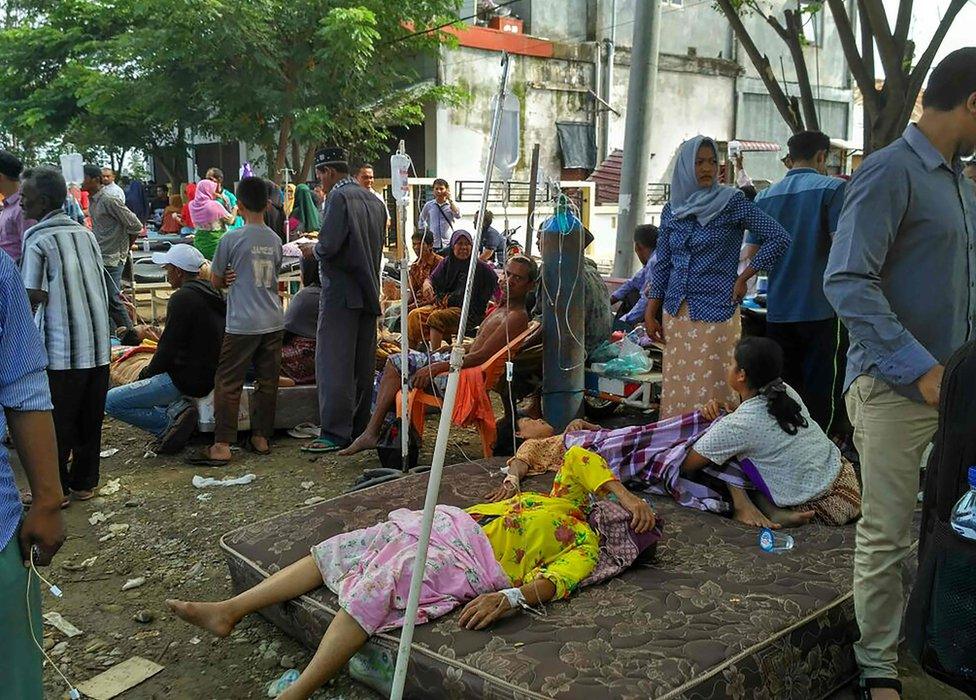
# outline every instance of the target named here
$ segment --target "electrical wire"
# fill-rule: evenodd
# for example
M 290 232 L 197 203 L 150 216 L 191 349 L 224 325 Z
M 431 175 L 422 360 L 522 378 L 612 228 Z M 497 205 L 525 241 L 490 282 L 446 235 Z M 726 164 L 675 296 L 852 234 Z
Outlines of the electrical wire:
M 30 549 L 30 565 L 28 570 L 26 592 L 25 596 L 28 624 L 32 640 L 44 658 L 61 678 L 69 690 L 69 697 L 74 698 L 80 697 L 74 686 L 44 649 L 42 644 L 37 639 L 33 626 L 31 607 L 31 574 L 35 576 L 48 587 L 51 592 L 60 591 L 57 586 L 51 583 L 39 573 L 34 563 L 35 549 L 32 545 Z

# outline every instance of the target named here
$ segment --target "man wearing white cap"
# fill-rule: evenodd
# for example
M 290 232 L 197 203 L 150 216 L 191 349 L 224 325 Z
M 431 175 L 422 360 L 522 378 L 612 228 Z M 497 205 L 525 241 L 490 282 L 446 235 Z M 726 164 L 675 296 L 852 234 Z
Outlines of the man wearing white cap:
M 152 254 L 153 262 L 164 267 L 168 284 L 177 291 L 168 300 L 167 322 L 151 361 L 140 373 L 138 381 L 109 390 L 105 410 L 108 415 L 147 431 L 158 438 L 156 452 L 172 453 L 180 450 L 194 431 L 198 416 L 195 404 L 186 398 L 204 397 L 212 391 L 225 325 L 226 302 L 210 283 L 198 275 L 206 260 L 193 245 L 176 244 L 166 252 Z

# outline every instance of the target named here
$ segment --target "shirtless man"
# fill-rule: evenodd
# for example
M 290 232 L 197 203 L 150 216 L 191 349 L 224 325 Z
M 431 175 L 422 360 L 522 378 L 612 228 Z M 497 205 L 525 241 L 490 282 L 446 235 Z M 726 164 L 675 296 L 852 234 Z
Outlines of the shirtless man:
M 503 295 L 498 307 L 481 325 L 471 347 L 464 355 L 462 369 L 479 366 L 503 348 L 510 339 L 518 336 L 528 328 L 529 315 L 526 309 L 526 297 L 534 286 L 538 275 L 538 267 L 534 261 L 524 256 L 515 256 L 510 259 L 506 268 L 506 281 L 502 285 Z M 382 376 L 372 417 L 365 431 L 338 455 L 352 455 L 365 450 L 375 448 L 387 413 L 394 408 L 397 394 L 401 389 L 400 354 L 391 357 Z M 424 353 L 411 351 L 410 363 L 412 371 L 410 387 L 425 390 L 433 383 L 438 394 L 443 394 L 449 369 L 449 353 L 436 352 L 428 359 Z

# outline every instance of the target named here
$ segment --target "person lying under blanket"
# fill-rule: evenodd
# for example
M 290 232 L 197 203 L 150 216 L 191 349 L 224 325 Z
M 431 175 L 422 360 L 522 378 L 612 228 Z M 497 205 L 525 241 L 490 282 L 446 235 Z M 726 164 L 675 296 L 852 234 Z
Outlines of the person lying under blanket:
M 569 597 L 597 566 L 601 541 L 585 517 L 592 496 L 614 496 L 631 515 L 631 528 L 638 535 L 654 528 L 655 516 L 647 503 L 625 489 L 598 455 L 580 448 L 569 449 L 549 494 L 519 493 L 502 502 L 477 504 L 465 510 L 441 504 L 436 507 L 423 588 L 426 594 L 417 613 L 418 624 L 438 618 L 467 602 L 458 621 L 465 630 L 481 630 L 501 619 L 519 612 L 522 606 L 534 606 Z M 284 700 L 307 698 L 336 674 L 372 635 L 402 626 L 423 512 L 401 509 L 391 512 L 385 523 L 335 536 L 313 547 L 311 554 L 233 598 L 218 602 L 165 601 L 177 617 L 225 638 L 243 617 L 271 605 L 290 600 L 324 585 L 337 594 L 340 610 L 328 627 L 316 653 L 297 681 L 278 697 Z
M 782 354 L 777 344 L 766 339 L 750 338 L 739 342 L 729 376 L 731 386 L 744 400 L 739 409 L 718 421 L 724 412 L 714 400 L 699 411 L 646 425 L 607 430 L 581 420 L 571 421 L 563 435 L 555 435 L 551 426 L 543 420 L 520 418 L 519 433 L 525 439 L 508 463 L 508 474 L 500 487 L 488 495 L 489 501 L 511 497 L 526 476 L 557 470 L 567 449 L 575 445 L 598 452 L 622 482 L 641 481 L 653 492 L 671 496 L 681 505 L 719 513 L 732 512 L 733 518 L 743 523 L 774 528 L 801 525 L 813 519 L 829 524 L 843 525 L 860 515 L 860 492 L 854 469 L 812 420 L 795 392 L 777 379 L 782 366 Z M 757 507 L 745 489 L 756 486 Z M 775 415 L 785 416 L 786 427 L 782 427 Z M 761 394 L 755 387 L 765 387 Z

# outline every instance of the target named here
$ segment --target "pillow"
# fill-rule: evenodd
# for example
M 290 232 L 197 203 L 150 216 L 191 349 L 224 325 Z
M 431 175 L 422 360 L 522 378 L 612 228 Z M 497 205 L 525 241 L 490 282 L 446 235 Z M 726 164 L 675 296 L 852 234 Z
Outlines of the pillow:
M 632 514 L 615 500 L 601 499 L 592 506 L 588 515 L 588 523 L 598 536 L 600 541 L 599 557 L 595 567 L 588 577 L 581 582 L 582 587 L 600 583 L 619 574 L 634 564 L 637 559 L 645 554 L 652 555 L 656 547 L 656 543 L 662 538 L 663 518 L 657 517 L 653 528 L 643 533 L 637 533 L 630 526 Z

